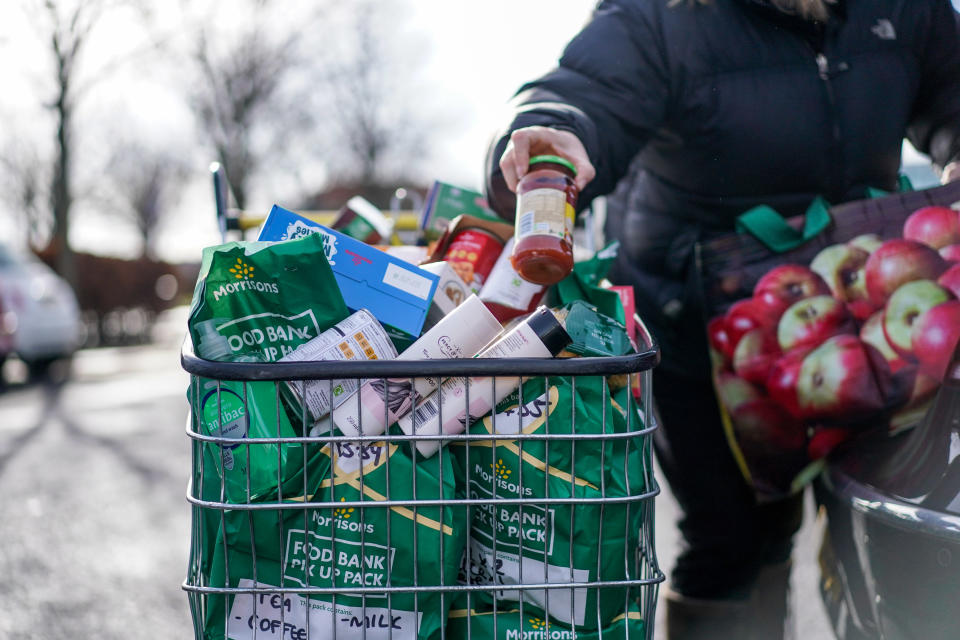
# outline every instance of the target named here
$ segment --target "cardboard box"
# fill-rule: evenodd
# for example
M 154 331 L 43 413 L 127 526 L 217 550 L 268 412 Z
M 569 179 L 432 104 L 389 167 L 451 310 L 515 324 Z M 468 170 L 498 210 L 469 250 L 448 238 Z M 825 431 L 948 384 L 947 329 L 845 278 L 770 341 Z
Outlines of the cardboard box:
M 352 312 L 361 308 L 367 309 L 387 328 L 391 327 L 411 336 L 419 336 L 437 288 L 439 277 L 364 243 L 275 205 L 263 225 L 258 239 L 264 241 L 280 241 L 298 238 L 313 233 L 323 234 L 325 253 L 347 306 Z
M 462 214 L 495 221 L 499 219 L 493 211 L 489 209 L 487 202 L 481 193 L 441 182 L 436 180 L 432 186 L 426 198 L 420 219 L 420 229 L 426 240 L 431 241 L 442 235 L 451 220 Z
M 474 227 L 483 229 L 493 234 L 502 240 L 504 244 L 514 235 L 514 226 L 499 219 L 494 220 L 463 214 L 450 221 L 446 229 L 437 242 L 432 253 L 426 262 L 428 263 L 437 262 L 442 260 L 452 239 L 463 229 Z

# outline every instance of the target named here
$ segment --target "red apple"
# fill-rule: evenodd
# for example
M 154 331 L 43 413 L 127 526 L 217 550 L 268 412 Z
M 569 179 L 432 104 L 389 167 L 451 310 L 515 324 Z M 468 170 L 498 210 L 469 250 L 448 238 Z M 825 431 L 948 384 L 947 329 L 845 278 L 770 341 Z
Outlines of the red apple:
M 745 403 L 763 398 L 763 394 L 753 385 L 733 373 L 725 372 L 719 372 L 715 379 L 715 386 L 718 398 L 727 410 L 732 412 Z
M 946 260 L 952 262 L 960 262 L 960 244 L 954 244 L 941 248 L 939 251 L 940 255 Z
M 957 212 L 949 207 L 935 206 L 930 206 L 919 209 L 911 214 L 905 222 L 903 230 L 903 237 L 908 240 L 914 240 L 925 244 L 935 249 L 939 249 L 949 245 L 960 243 L 960 219 Z
M 901 355 L 908 358 L 914 358 L 911 342 L 911 333 L 918 318 L 928 310 L 952 298 L 949 292 L 932 280 L 916 280 L 904 284 L 895 291 L 887 303 L 884 313 L 883 324 L 884 334 L 889 344 Z
M 952 293 L 953 296 L 960 298 L 960 264 L 954 264 L 938 278 L 937 283 Z
M 808 444 L 807 451 L 811 460 L 817 460 L 827 456 L 831 452 L 838 446 L 851 439 L 853 435 L 853 430 L 841 427 L 819 427 L 815 431 Z
M 865 268 L 866 284 L 871 302 L 878 308 L 884 305 L 889 296 L 903 284 L 911 281 L 923 279 L 934 280 L 947 269 L 947 264 L 937 251 L 926 245 L 915 241 L 898 239 L 893 239 L 886 242 L 870 255 Z
M 811 269 L 823 278 L 834 297 L 847 303 L 853 315 L 860 320 L 865 319 L 875 309 L 869 301 L 866 286 L 864 268 L 870 255 L 868 251 L 849 244 L 835 244 L 820 251 L 811 262 Z
M 885 360 L 878 352 L 855 336 L 847 335 L 833 336 L 808 354 L 802 363 L 797 388 L 799 409 L 807 419 L 830 419 L 851 418 L 882 409 L 885 405 L 885 391 L 890 385 L 890 372 Z
M 895 374 L 908 365 L 908 361 L 897 352 L 889 343 L 886 338 L 883 328 L 883 311 L 877 311 L 868 318 L 861 328 L 859 334 L 861 340 L 877 349 L 884 357 L 890 366 L 891 372 Z
M 751 330 L 742 336 L 735 349 L 733 359 L 733 368 L 737 375 L 750 382 L 760 385 L 764 384 L 771 366 L 781 355 L 779 345 L 773 329 L 764 327 Z
M 914 322 L 911 334 L 911 347 L 919 362 L 921 373 L 928 375 L 939 381 L 943 380 L 948 365 L 960 339 L 960 300 L 951 300 L 930 308 Z
M 711 348 L 718 354 L 723 364 L 728 364 L 732 359 L 733 347 L 729 333 L 727 329 L 725 320 L 723 316 L 717 316 L 710 321 L 707 325 L 708 340 Z
M 799 449 L 806 445 L 806 433 L 802 425 L 786 413 L 784 409 L 767 397 L 741 404 L 731 415 L 735 435 L 749 460 L 761 457 L 768 451 L 772 452 Z
M 881 246 L 883 242 L 879 236 L 875 234 L 862 234 L 854 238 L 847 243 L 848 245 L 859 248 L 867 252 L 868 254 L 871 253 Z
M 756 284 L 753 293 L 753 297 L 772 309 L 776 309 L 778 315 L 791 305 L 802 299 L 817 295 L 830 294 L 830 289 L 820 276 L 809 268 L 798 264 L 785 264 L 776 267 L 765 274 Z
M 756 328 L 776 326 L 777 316 L 775 311 L 757 299 L 749 298 L 734 303 L 728 310 L 725 316 L 726 329 L 729 336 L 732 349 L 735 349 L 741 338 L 746 333 Z
M 818 345 L 831 336 L 856 332 L 854 321 L 844 304 L 828 295 L 819 295 L 799 301 L 786 310 L 780 320 L 777 330 L 778 340 L 783 353 L 801 347 L 812 347 Z
M 770 397 L 784 408 L 795 418 L 800 419 L 802 415 L 799 408 L 797 392 L 797 385 L 801 364 L 810 349 L 796 349 L 779 358 L 772 366 L 766 381 L 766 388 Z

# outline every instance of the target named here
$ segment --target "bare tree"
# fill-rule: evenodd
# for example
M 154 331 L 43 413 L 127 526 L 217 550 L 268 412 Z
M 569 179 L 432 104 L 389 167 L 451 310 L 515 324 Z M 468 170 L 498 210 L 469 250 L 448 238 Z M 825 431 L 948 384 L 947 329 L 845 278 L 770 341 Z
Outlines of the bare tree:
M 49 240 L 52 229 L 52 220 L 49 214 L 49 205 L 50 167 L 34 144 L 29 143 L 20 137 L 13 137 L 6 140 L 0 156 L 0 194 L 5 202 L 15 211 L 19 213 L 25 224 L 27 243 L 34 248 L 43 247 Z
M 30 241 L 35 249 L 42 250 L 50 256 L 58 271 L 72 284 L 76 281 L 73 254 L 69 244 L 70 216 L 77 196 L 73 181 L 75 153 L 74 137 L 78 104 L 93 85 L 108 76 L 114 66 L 130 59 L 130 55 L 116 57 L 112 63 L 92 74 L 88 74 L 89 80 L 80 78 L 81 59 L 99 24 L 107 13 L 122 6 L 135 7 L 144 12 L 144 6 L 135 0 L 24 0 L 23 7 L 52 63 L 52 80 L 49 98 L 43 101 L 43 108 L 53 114 L 55 131 L 52 158 L 47 159 L 49 171 L 38 171 L 36 156 L 5 156 L 7 166 L 17 165 L 13 176 L 19 176 L 20 200 L 29 199 L 30 223 Z M 35 171 L 36 176 L 47 175 L 48 187 L 41 189 L 37 180 L 27 175 Z M 49 211 L 49 223 L 42 221 L 44 211 Z M 46 227 L 50 230 L 45 238 L 40 234 Z
M 271 152 L 281 150 L 290 138 L 308 127 L 310 121 L 302 93 L 296 87 L 298 75 L 310 64 L 301 52 L 302 37 L 310 35 L 322 9 L 322 4 L 297 24 L 277 24 L 278 12 L 289 12 L 290 5 L 260 0 L 254 0 L 245 5 L 250 12 L 249 19 L 229 33 L 215 31 L 216 20 L 198 19 L 190 55 L 198 78 L 189 91 L 189 100 L 203 134 L 209 139 L 217 159 L 224 167 L 237 205 L 242 208 L 247 205 L 253 180 L 263 167 L 266 158 Z M 233 3 L 230 10 L 237 10 L 237 3 Z
M 422 95 L 417 95 L 417 39 L 404 31 L 405 3 L 379 3 L 372 0 L 358 0 L 340 6 L 342 26 L 337 29 L 337 38 L 325 48 L 327 54 L 322 61 L 322 76 L 327 98 L 322 107 L 333 130 L 333 148 L 328 150 L 333 177 L 338 181 L 365 184 L 381 184 L 408 178 L 411 170 L 427 153 L 437 119 L 425 110 Z
M 155 236 L 164 219 L 179 200 L 182 188 L 191 174 L 179 151 L 160 149 L 141 141 L 130 140 L 115 146 L 104 175 L 109 183 L 101 197 L 109 212 L 113 212 L 133 225 L 142 240 L 141 257 L 156 258 L 153 251 Z

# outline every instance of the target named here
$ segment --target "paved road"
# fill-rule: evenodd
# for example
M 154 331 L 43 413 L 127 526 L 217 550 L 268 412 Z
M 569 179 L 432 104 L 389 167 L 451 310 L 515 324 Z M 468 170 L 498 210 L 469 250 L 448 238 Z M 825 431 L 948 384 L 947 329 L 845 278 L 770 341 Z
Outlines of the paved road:
M 41 640 L 192 637 L 186 597 L 179 587 L 185 574 L 189 535 L 189 510 L 183 496 L 190 464 L 188 440 L 184 433 L 186 375 L 179 369 L 177 355 L 184 320 L 180 312 L 158 336 L 158 343 L 147 347 L 90 350 L 78 354 L 68 383 L 12 386 L 0 393 L 0 577 L 0 638 Z M 798 541 L 794 596 L 797 637 L 810 640 L 831 639 L 816 589 L 815 547 L 819 536 L 810 517 Z M 668 493 L 657 500 L 657 544 L 662 566 L 668 570 L 676 554 L 675 505 Z M 657 624 L 658 638 L 662 637 L 662 623 Z
M 189 512 L 184 498 L 190 451 L 184 431 L 186 375 L 178 370 L 175 338 L 169 336 L 160 344 L 151 347 L 83 351 L 77 355 L 70 380 L 66 384 L 12 385 L 0 394 L 0 577 L 0 638 L 42 640 L 89 638 L 189 638 L 192 633 L 186 599 L 179 587 L 186 570 Z

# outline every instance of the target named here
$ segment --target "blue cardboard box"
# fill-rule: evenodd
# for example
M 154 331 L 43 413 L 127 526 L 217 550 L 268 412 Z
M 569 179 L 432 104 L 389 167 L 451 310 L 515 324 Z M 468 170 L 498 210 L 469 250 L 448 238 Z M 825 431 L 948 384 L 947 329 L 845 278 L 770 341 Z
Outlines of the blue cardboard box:
M 332 269 L 347 307 L 353 311 L 364 307 L 382 323 L 415 337 L 419 336 L 436 290 L 439 277 L 355 239 L 321 225 L 278 206 L 274 205 L 262 227 L 258 239 L 262 241 L 280 241 L 294 239 L 314 233 L 323 235 L 325 255 Z

